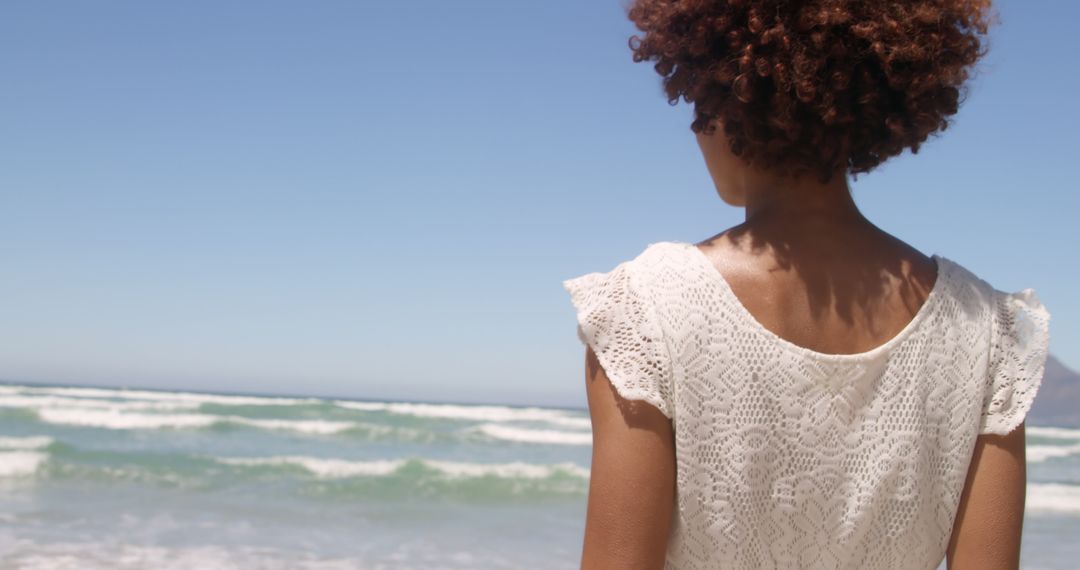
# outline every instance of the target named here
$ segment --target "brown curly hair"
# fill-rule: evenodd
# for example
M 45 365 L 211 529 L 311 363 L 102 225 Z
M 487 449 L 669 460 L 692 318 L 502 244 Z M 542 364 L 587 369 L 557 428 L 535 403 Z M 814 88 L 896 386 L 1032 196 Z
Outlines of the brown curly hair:
M 920 0 L 898 1 L 823 0 L 636 0 L 629 6 L 628 17 L 643 34 L 631 36 L 629 42 L 635 62 L 650 60 L 661 77 L 669 103 L 675 105 L 681 99 L 694 105 L 693 132 L 711 134 L 715 131 L 714 118 L 721 122 L 732 152 L 748 163 L 792 175 L 814 170 L 825 183 L 841 168 L 852 174 L 867 172 L 909 146 L 914 154 L 931 133 L 948 128 L 947 117 L 956 113 L 965 93 L 970 68 L 986 51 L 979 37 L 986 34 L 993 15 L 988 13 L 991 0 Z

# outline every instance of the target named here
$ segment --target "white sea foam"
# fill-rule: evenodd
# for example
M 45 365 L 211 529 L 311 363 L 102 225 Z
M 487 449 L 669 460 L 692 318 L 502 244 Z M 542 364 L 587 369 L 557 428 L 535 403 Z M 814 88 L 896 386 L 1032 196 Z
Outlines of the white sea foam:
M 554 430 L 541 430 L 521 428 L 499 424 L 482 424 L 467 431 L 476 431 L 490 437 L 503 440 L 527 443 L 553 444 L 560 445 L 592 445 L 592 436 L 591 432 L 584 433 L 580 432 L 570 432 Z
M 347 477 L 389 475 L 405 464 L 405 460 L 352 461 L 339 459 L 289 455 L 291 456 L 276 456 L 261 458 L 215 458 L 219 462 L 232 465 L 249 466 L 275 466 L 288 465 L 300 467 L 319 477 L 326 478 L 342 478 Z
M 1030 463 L 1037 463 L 1045 461 L 1052 458 L 1065 457 L 1071 455 L 1080 454 L 1080 444 L 1072 445 L 1060 445 L 1056 446 L 1050 445 L 1029 445 L 1026 450 L 1027 460 Z
M 214 458 L 219 462 L 230 465 L 247 466 L 279 466 L 286 465 L 300 467 L 320 478 L 344 478 L 362 476 L 383 476 L 392 474 L 403 467 L 410 460 L 406 459 L 360 461 L 294 455 L 257 458 Z M 546 478 L 557 472 L 561 471 L 585 478 L 589 477 L 589 470 L 568 462 L 549 465 L 542 465 L 519 462 L 487 464 L 420 459 L 422 464 L 452 478 L 463 478 L 493 476 L 503 478 Z
M 364 411 L 385 411 L 390 413 L 420 417 L 496 422 L 519 421 L 542 421 L 570 427 L 589 429 L 591 425 L 590 419 L 569 416 L 563 411 L 538 407 L 518 408 L 506 406 L 438 404 L 391 402 L 360 402 L 344 400 L 334 400 L 335 404 L 343 408 Z
M 509 478 L 546 478 L 558 471 L 564 471 L 583 478 L 588 478 L 590 473 L 589 469 L 567 462 L 550 465 L 540 465 L 521 462 L 516 462 L 497 464 L 479 464 L 475 463 L 425 460 L 426 464 L 450 476 L 457 477 L 479 477 L 491 475 Z
M 248 426 L 261 429 L 323 435 L 339 433 L 357 426 L 354 422 L 319 420 L 258 419 L 239 416 L 222 416 L 210 414 L 152 414 L 127 412 L 117 409 L 52 408 L 37 410 L 40 419 L 48 423 L 120 430 L 152 429 L 184 429 L 203 428 L 218 424 L 230 424 Z
M 385 411 L 388 403 L 384 402 L 366 402 L 342 400 L 334 400 L 333 403 L 338 406 L 343 408 L 362 411 Z
M 200 404 L 193 402 L 124 401 L 47 395 L 13 395 L 9 396 L 0 396 L 0 407 L 21 408 L 36 410 L 47 408 L 76 408 L 126 410 L 148 410 L 167 411 L 186 410 L 198 408 Z
M 1048 512 L 1080 514 L 1080 486 L 1048 483 L 1028 483 L 1025 505 L 1027 510 L 1037 512 Z
M 291 431 L 306 434 L 313 434 L 326 435 L 339 433 L 358 426 L 355 422 L 322 420 L 295 420 L 273 419 L 255 419 L 235 416 L 218 417 L 218 421 L 243 425 L 271 430 L 286 431 Z
M 212 394 L 189 392 L 174 392 L 127 389 L 65 387 L 46 387 L 22 386 L 17 388 L 19 394 L 43 394 L 82 398 L 139 400 L 165 402 L 182 402 L 196 405 L 205 404 L 268 406 L 282 406 L 302 404 L 323 403 L 320 398 L 298 398 L 267 396 L 249 396 Z
M 1025 426 L 1025 435 L 1048 438 L 1067 439 L 1076 439 L 1080 440 L 1080 429 L 1075 429 L 1051 427 Z
M 54 442 L 53 438 L 46 436 L 29 436 L 25 437 L 0 437 L 0 449 L 7 450 L 26 450 L 41 449 L 49 446 Z
M 111 388 L 18 386 L 0 386 L 0 407 L 21 407 L 37 409 L 52 407 L 112 408 L 130 410 L 193 410 L 204 404 L 214 404 L 238 406 L 283 406 L 327 403 L 324 399 L 210 394 L 191 392 L 175 392 Z M 588 417 L 578 417 L 561 410 L 538 407 L 516 407 L 493 405 L 473 405 L 394 402 L 368 402 L 333 399 L 332 403 L 342 408 L 361 411 L 385 411 L 390 413 L 423 417 L 495 422 L 518 421 L 541 421 L 572 428 L 591 429 L 591 423 Z
M 127 412 L 117 409 L 55 408 L 45 408 L 37 411 L 40 420 L 49 423 L 121 430 L 132 429 L 196 428 L 212 426 L 221 417 L 204 414 L 151 414 Z
M 13 452 L 0 452 L 0 477 L 17 477 L 33 475 L 38 469 L 47 459 L 47 453 L 28 451 L 15 451 Z

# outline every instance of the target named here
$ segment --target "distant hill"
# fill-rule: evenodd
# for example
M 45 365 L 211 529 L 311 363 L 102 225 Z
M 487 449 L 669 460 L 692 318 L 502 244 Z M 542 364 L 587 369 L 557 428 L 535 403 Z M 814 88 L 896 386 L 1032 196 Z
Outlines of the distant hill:
M 1034 426 L 1055 426 L 1080 428 L 1080 374 L 1066 367 L 1051 354 L 1048 358 L 1042 383 L 1025 423 Z

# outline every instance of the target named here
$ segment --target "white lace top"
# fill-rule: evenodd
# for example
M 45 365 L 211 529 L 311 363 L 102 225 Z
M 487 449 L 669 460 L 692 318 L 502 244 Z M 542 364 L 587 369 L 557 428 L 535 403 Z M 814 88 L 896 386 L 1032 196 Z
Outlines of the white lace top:
M 641 254 L 605 273 L 595 272 L 562 281 L 577 312 L 579 338 L 592 347 L 611 382 L 623 398 L 646 401 L 672 420 L 676 442 L 677 492 L 665 569 L 936 569 L 944 557 L 977 434 L 1007 434 L 1023 420 L 1040 385 L 1048 349 L 1050 315 L 1030 288 L 1014 293 L 998 291 L 957 263 L 935 254 L 939 274 L 927 299 L 908 326 L 880 347 L 858 354 L 822 354 L 784 340 L 760 324 L 740 302 L 708 257 L 695 244 L 668 241 L 649 244 Z

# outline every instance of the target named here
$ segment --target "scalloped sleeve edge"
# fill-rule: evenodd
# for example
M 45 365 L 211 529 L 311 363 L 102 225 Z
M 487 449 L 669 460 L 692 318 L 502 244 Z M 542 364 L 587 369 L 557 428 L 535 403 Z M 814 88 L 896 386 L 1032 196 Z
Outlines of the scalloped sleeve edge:
M 1003 435 L 1010 433 L 1026 418 L 1041 385 L 1049 352 L 1049 323 L 1051 316 L 1032 287 L 1012 293 L 995 292 L 995 298 L 989 384 L 980 421 L 979 433 Z
M 595 272 L 564 280 L 561 285 L 569 294 L 576 313 L 576 333 L 579 340 L 592 349 L 610 382 L 621 397 L 627 400 L 643 401 L 658 409 L 667 419 L 674 419 L 674 409 L 671 393 L 670 364 L 663 335 L 650 299 L 635 287 L 631 278 L 631 267 L 624 262 L 609 272 Z

